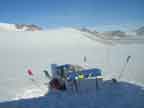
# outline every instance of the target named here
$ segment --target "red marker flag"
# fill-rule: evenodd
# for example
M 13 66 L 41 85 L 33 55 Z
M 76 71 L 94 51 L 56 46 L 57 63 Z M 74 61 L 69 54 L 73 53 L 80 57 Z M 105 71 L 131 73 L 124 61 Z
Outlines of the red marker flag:
M 32 70 L 30 69 L 27 70 L 28 75 L 33 76 Z

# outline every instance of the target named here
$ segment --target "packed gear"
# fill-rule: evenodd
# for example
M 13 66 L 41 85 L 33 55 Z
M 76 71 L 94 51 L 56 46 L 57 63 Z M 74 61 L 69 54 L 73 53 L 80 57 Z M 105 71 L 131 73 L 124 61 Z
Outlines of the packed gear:
M 52 89 L 56 90 L 60 90 L 62 91 L 66 90 L 66 87 L 64 81 L 62 81 L 62 80 L 57 78 L 53 78 L 50 82 L 49 85 L 50 83 L 50 89 L 54 90 Z

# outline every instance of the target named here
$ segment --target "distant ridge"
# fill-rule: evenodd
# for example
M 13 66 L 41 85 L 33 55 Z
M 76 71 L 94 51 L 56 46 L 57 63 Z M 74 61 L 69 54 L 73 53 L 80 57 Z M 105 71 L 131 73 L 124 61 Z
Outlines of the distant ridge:
M 0 31 L 39 31 L 44 30 L 42 28 L 36 25 L 32 24 L 12 24 L 4 23 L 0 23 Z

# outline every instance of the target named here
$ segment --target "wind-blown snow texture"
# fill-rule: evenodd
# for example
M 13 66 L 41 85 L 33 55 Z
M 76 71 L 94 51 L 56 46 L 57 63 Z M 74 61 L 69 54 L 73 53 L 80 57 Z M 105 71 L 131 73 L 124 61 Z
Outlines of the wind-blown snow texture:
M 80 92 L 76 94 L 71 94 L 67 92 L 50 92 L 48 95 L 48 96 L 36 98 L 20 100 L 16 101 L 6 102 L 0 104 L 0 108 L 144 108 L 144 89 L 139 86 L 128 83 L 122 82 L 115 84 L 110 81 L 105 81 L 100 89 L 87 89 L 87 92 Z M 88 85 L 84 84 L 86 85 L 84 86 L 90 86 Z

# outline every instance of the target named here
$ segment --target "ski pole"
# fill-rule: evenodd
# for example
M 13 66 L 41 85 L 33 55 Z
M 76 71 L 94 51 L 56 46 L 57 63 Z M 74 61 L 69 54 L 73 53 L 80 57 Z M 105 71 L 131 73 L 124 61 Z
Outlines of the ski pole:
M 121 73 L 119 75 L 118 79 L 120 80 L 127 67 L 128 64 L 131 58 L 131 56 L 128 56 L 126 60 L 126 63 L 122 69 Z

